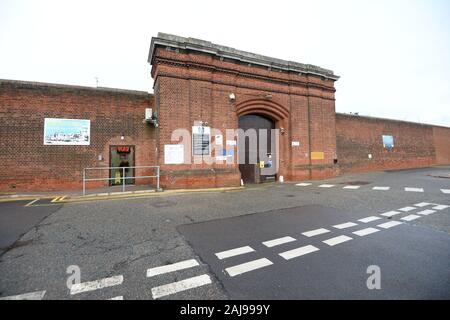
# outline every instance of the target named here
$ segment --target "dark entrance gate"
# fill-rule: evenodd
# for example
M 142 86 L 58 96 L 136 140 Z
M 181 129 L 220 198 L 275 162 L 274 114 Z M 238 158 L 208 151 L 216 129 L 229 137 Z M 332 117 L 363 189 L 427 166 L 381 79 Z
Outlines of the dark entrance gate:
M 245 136 L 245 148 L 239 148 L 238 150 L 239 154 L 238 159 L 244 159 L 245 155 L 245 163 L 240 162 L 239 169 L 244 183 L 258 183 L 274 181 L 276 180 L 276 174 L 267 168 L 275 166 L 276 155 L 274 141 L 274 134 L 272 130 L 275 128 L 275 124 L 272 120 L 257 114 L 250 114 L 239 117 L 238 124 L 239 129 L 246 131 L 250 129 L 256 130 L 256 143 L 252 143 L 251 134 Z M 260 129 L 261 129 L 266 133 L 260 134 Z M 239 137 L 239 139 L 243 139 L 244 137 Z

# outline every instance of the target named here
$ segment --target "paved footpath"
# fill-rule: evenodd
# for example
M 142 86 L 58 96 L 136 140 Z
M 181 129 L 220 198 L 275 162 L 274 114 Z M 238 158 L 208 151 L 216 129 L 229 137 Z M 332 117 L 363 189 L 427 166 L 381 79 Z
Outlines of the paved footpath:
M 352 175 L 322 181 L 251 186 L 244 190 L 236 190 L 164 195 L 103 201 L 64 203 L 47 201 L 0 203 L 1 239 L 8 243 L 0 254 L 0 298 L 7 299 L 253 299 L 361 299 L 450 298 L 448 282 L 450 275 L 450 193 L 450 179 L 435 177 L 442 172 L 450 172 L 450 167 L 433 168 Z M 374 266 L 379 269 L 381 289 L 368 290 L 367 281 Z M 80 281 L 74 284 L 73 278 L 80 270 Z M 4 225 L 14 225 L 8 234 Z

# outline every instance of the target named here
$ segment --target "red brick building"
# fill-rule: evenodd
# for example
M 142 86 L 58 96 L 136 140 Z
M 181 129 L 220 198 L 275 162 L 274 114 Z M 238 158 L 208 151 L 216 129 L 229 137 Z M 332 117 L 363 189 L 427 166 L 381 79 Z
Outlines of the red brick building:
M 75 189 L 81 188 L 83 169 L 91 167 L 161 166 L 161 187 L 166 188 L 190 188 L 240 185 L 241 178 L 249 183 L 276 180 L 294 181 L 330 177 L 343 172 L 415 167 L 450 163 L 450 128 L 432 126 L 388 120 L 336 114 L 334 82 L 339 79 L 333 72 L 319 67 L 271 58 L 218 45 L 202 40 L 160 34 L 152 40 L 149 56 L 154 84 L 154 95 L 144 92 L 103 88 L 94 88 L 5 80 L 0 80 L 1 160 L 4 169 L 0 174 L 0 191 Z M 233 130 L 267 128 L 276 146 L 269 148 L 258 157 L 256 163 L 239 164 L 237 160 L 245 148 L 238 148 L 240 136 Z M 120 182 L 119 168 L 95 171 L 95 177 L 112 179 L 108 181 L 89 182 L 88 188 Z M 126 175 L 151 175 L 152 169 L 128 169 Z M 382 135 L 392 136 L 395 142 L 394 148 L 386 148 L 382 142 Z M 154 184 L 154 179 L 128 179 L 130 183 Z M 63 124 L 66 131 L 57 132 L 56 126 Z M 273 162 L 279 164 L 269 174 Z M 80 131 L 72 126 L 86 126 Z M 183 137 L 183 130 L 190 134 Z

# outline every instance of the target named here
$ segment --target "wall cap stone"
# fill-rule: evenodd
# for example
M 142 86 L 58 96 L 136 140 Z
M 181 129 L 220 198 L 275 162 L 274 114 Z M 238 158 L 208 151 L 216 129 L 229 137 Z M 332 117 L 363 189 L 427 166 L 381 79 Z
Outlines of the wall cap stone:
M 279 59 L 257 54 L 244 51 L 233 48 L 212 43 L 212 42 L 194 38 L 187 38 L 175 35 L 158 32 L 157 37 L 152 37 L 149 53 L 148 62 L 153 66 L 154 60 L 155 50 L 157 46 L 174 48 L 178 49 L 194 51 L 213 55 L 224 58 L 235 60 L 240 62 L 263 66 L 268 68 L 282 70 L 304 74 L 314 75 L 337 81 L 340 77 L 335 75 L 333 71 L 309 64 L 304 64 L 296 62 Z
M 13 86 L 20 88 L 44 88 L 49 89 L 53 88 L 58 89 L 64 89 L 73 91 L 82 90 L 88 90 L 92 91 L 101 92 L 132 95 L 143 96 L 154 96 L 150 93 L 145 91 L 130 90 L 126 89 L 121 89 L 105 87 L 93 87 L 74 85 L 60 84 L 39 82 L 16 80 L 0 79 L 0 86 L 6 85 Z

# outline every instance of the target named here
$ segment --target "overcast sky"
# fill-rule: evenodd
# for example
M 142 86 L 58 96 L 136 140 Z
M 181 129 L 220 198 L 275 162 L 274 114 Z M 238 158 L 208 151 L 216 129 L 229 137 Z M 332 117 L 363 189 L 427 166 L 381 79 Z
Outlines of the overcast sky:
M 356 112 L 366 115 L 450 126 L 450 0 L 377 0 L 243 1 L 165 1 L 28 0 L 0 0 L 0 78 L 93 86 L 99 77 L 99 86 L 152 91 L 152 81 L 147 57 L 151 38 L 161 32 L 202 39 L 243 50 L 283 59 L 318 65 L 332 70 L 342 78 L 336 82 L 336 107 L 338 112 Z

